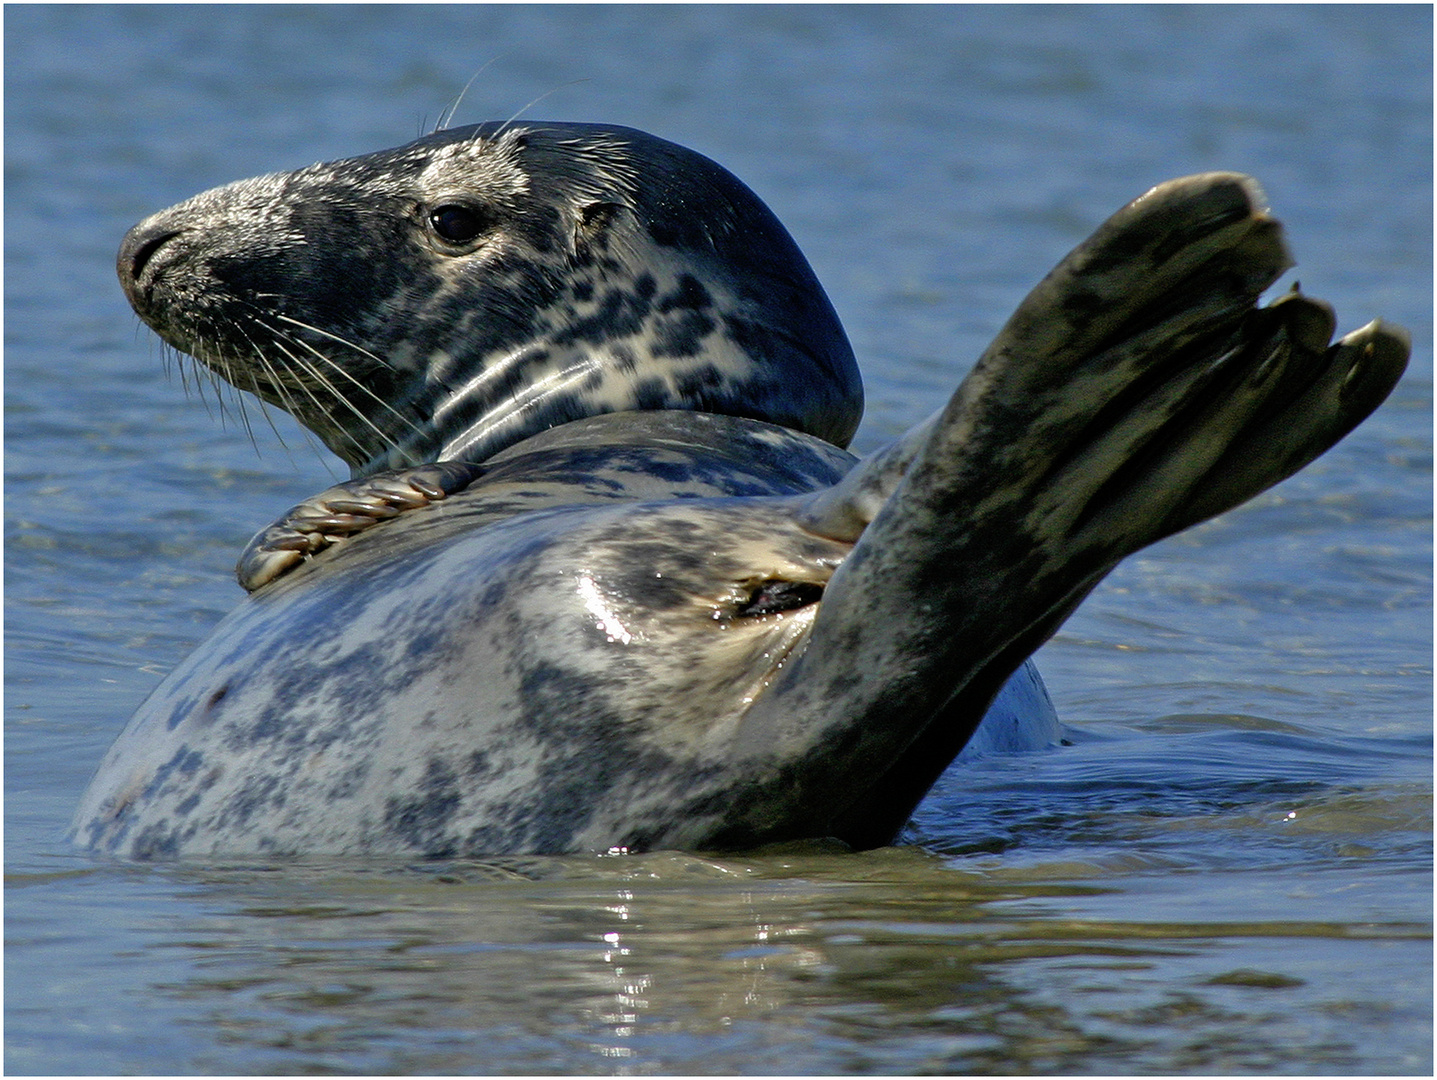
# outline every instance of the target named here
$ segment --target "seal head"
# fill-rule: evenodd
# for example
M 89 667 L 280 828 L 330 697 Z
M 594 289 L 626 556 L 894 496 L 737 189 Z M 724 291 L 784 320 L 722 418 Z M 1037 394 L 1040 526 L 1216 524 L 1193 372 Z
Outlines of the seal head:
M 699 153 L 632 129 L 579 123 L 485 124 L 438 132 L 396 149 L 229 184 L 151 216 L 129 232 L 118 255 L 118 276 L 134 308 L 171 346 L 200 360 L 225 381 L 293 414 L 351 466 L 356 476 L 438 460 L 479 460 L 556 424 L 607 412 L 680 408 L 763 420 L 845 446 L 863 412 L 860 376 L 839 320 L 810 267 L 779 221 L 743 183 Z

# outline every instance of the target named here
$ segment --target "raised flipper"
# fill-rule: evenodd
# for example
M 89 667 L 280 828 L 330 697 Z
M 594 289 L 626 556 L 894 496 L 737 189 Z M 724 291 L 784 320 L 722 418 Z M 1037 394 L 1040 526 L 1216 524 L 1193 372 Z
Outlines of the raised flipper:
M 304 560 L 383 521 L 455 494 L 484 474 L 485 468 L 457 460 L 374 474 L 335 485 L 297 505 L 249 541 L 236 566 L 236 576 L 242 588 L 252 593 L 299 566 Z
M 777 804 L 791 805 L 798 787 L 813 816 L 810 828 L 865 846 L 890 840 L 927 788 L 963 746 L 999 686 L 1123 557 L 1165 536 L 1236 505 L 1289 475 L 1330 447 L 1385 399 L 1404 368 L 1409 345 L 1403 332 L 1372 323 L 1329 347 L 1333 316 L 1325 305 L 1293 293 L 1260 310 L 1255 300 L 1290 263 L 1278 224 L 1264 213 L 1256 183 L 1235 174 L 1211 174 L 1165 183 L 1124 208 L 1058 266 L 1027 298 L 938 417 L 810 503 L 802 523 L 814 533 L 858 543 L 828 583 L 806 650 L 753 706 L 740 731 L 757 752 L 780 731 L 772 782 L 757 788 L 716 840 L 740 846 L 763 836 Z M 863 776 L 863 760 L 872 761 L 869 785 L 823 786 L 823 775 Z

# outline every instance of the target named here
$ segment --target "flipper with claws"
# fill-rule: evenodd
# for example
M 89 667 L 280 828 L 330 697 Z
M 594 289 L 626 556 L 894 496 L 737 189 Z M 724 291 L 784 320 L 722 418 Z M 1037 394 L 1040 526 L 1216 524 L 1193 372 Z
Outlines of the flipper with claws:
M 464 489 L 486 471 L 479 465 L 454 461 L 378 473 L 336 485 L 293 507 L 249 542 L 236 567 L 237 580 L 247 592 L 254 592 L 299 566 L 303 561 L 388 519 L 444 499 Z

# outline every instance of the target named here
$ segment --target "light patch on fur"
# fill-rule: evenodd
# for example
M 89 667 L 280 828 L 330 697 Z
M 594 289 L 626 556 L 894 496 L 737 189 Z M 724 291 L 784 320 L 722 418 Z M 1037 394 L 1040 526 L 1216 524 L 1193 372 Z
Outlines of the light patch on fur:
M 521 130 L 511 129 L 494 140 L 480 138 L 448 144 L 434 150 L 426 166 L 415 179 L 418 190 L 438 194 L 444 192 L 477 192 L 487 198 L 516 199 L 529 193 L 531 186 L 530 177 L 521 162 L 522 147 Z
M 579 191 L 592 197 L 632 205 L 636 194 L 640 173 L 622 141 L 601 134 L 583 137 L 557 140 L 557 145 L 571 149 L 579 159 L 588 163 L 593 180 L 592 187 L 580 186 Z

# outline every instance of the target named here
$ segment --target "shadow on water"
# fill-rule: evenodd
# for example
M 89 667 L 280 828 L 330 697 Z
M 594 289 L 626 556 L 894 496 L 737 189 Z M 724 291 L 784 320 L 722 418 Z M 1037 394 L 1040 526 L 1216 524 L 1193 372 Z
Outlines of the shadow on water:
M 1364 839 L 1381 844 L 1384 857 L 1422 869 L 1430 857 L 1430 799 L 1426 766 L 1428 743 L 1423 737 L 1341 737 L 1258 716 L 1168 715 L 1100 731 L 1068 729 L 1068 746 L 1054 753 L 993 756 L 945 773 L 909 825 L 903 839 L 937 852 L 957 855 L 1014 851 L 1018 858 L 1047 858 L 1058 851 L 1170 853 L 1190 868 L 1274 868 L 1289 864 L 1319 865 L 1351 853 L 1377 852 Z

